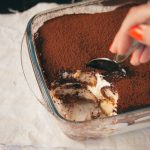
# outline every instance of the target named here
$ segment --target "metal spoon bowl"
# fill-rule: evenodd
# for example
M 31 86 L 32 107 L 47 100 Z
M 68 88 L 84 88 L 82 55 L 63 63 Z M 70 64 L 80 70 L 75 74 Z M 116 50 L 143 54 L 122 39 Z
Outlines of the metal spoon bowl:
M 106 71 L 110 72 L 117 71 L 121 69 L 121 63 L 123 63 L 131 54 L 134 50 L 139 49 L 143 49 L 144 47 L 144 45 L 136 41 L 133 41 L 133 43 L 129 50 L 126 54 L 122 55 L 116 55 L 113 60 L 108 58 L 98 58 L 90 60 L 86 65 L 87 67 L 91 67 L 95 69 L 105 70 Z
M 115 62 L 115 61 L 112 60 L 107 58 L 97 58 L 95 59 L 94 59 L 90 61 L 86 64 L 87 67 L 91 67 L 95 69 L 105 70 L 106 71 L 110 72 L 115 71 L 120 69 L 120 64 Z

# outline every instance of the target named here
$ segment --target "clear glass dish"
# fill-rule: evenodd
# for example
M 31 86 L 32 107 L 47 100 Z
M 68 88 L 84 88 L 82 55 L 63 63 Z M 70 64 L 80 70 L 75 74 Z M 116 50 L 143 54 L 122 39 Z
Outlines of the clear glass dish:
M 28 23 L 25 35 L 23 40 L 22 51 L 22 64 L 25 76 L 28 83 L 33 92 L 37 94 L 34 89 L 41 91 L 39 93 L 42 95 L 40 99 L 44 98 L 42 99 L 45 101 L 40 101 L 50 112 L 57 119 L 57 123 L 65 134 L 70 137 L 76 140 L 80 140 L 88 138 L 98 138 L 127 132 L 143 128 L 150 126 L 150 107 L 120 114 L 116 116 L 96 119 L 90 121 L 80 122 L 75 122 L 69 121 L 65 119 L 60 115 L 55 107 L 51 98 L 41 70 L 37 56 L 35 48 L 34 39 L 34 35 L 37 31 L 43 24 L 46 21 L 50 19 L 68 14 L 87 14 L 110 11 L 115 9 L 125 4 L 119 4 L 111 6 L 104 6 L 103 3 L 105 1 L 92 0 L 88 1 L 60 7 L 57 9 L 45 11 L 38 14 L 33 17 Z M 29 62 L 27 63 L 25 58 L 27 55 Z M 31 70 L 29 74 L 29 70 L 28 72 L 29 67 Z M 33 75 L 31 77 L 31 71 Z

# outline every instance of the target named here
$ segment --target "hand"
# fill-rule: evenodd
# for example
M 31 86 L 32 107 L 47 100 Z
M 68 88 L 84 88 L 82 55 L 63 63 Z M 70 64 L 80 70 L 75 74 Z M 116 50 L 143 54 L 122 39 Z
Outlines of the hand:
M 126 17 L 120 29 L 116 35 L 114 40 L 110 48 L 110 51 L 113 53 L 121 54 L 125 54 L 129 49 L 132 43 L 133 39 L 134 39 L 146 45 L 143 49 L 138 49 L 134 51 L 131 57 L 131 59 L 130 61 L 132 65 L 139 65 L 139 64 L 148 62 L 150 59 L 150 4 L 146 4 L 144 5 L 138 6 L 131 8 Z

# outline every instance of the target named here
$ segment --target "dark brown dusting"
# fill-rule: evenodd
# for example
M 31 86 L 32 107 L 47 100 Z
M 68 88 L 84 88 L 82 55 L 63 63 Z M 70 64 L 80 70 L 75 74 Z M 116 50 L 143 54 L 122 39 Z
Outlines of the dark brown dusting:
M 70 84 L 68 88 L 71 88 L 76 89 L 74 88 L 78 87 L 78 89 L 82 87 L 83 89 L 84 85 L 82 84 L 81 86 L 81 83 L 78 83 L 77 80 L 76 80 L 72 78 L 68 78 L 70 79 L 66 78 L 68 79 L 57 78 L 59 79 L 55 81 L 51 84 L 50 89 L 55 89 L 55 88 L 60 86 L 61 85 L 65 84 L 66 83 L 75 83 L 71 85 L 73 86 L 71 87 Z M 67 88 L 67 87 L 66 86 L 66 88 Z
M 112 83 L 114 83 L 118 82 L 123 79 L 129 76 L 129 74 L 128 70 L 123 69 L 125 70 L 125 72 L 121 70 L 116 71 L 112 72 L 103 72 L 102 74 L 104 77 L 104 79 Z
M 111 101 L 114 105 L 114 101 L 113 97 L 108 96 L 107 94 L 107 90 L 113 91 L 111 92 L 114 94 L 115 94 L 117 90 L 116 91 L 115 87 L 111 86 L 106 86 L 102 88 L 101 91 L 101 92 L 103 96 L 104 97 L 109 100 L 111 100 Z
M 94 119 L 98 118 L 100 116 L 100 112 L 97 112 L 95 115 L 92 111 L 91 116 L 91 118 Z
M 42 67 L 45 72 L 45 78 L 49 87 L 52 80 L 53 81 L 60 70 L 68 70 L 85 69 L 85 64 L 90 60 L 94 58 L 101 57 L 108 57 L 113 58 L 113 54 L 111 54 L 108 50 L 111 43 L 130 7 L 128 6 L 116 10 L 112 12 L 98 14 L 76 15 L 70 15 L 57 18 L 46 22 L 38 31 L 38 38 L 35 39 L 36 46 L 40 61 Z M 129 75 L 124 79 L 114 83 L 119 93 L 120 97 L 118 104 L 118 109 L 119 113 L 121 113 L 133 109 L 139 108 L 150 105 L 150 63 L 134 67 L 129 64 L 129 61 L 126 61 L 125 66 L 131 70 Z
M 60 95 L 62 94 L 57 95 L 56 93 L 55 97 L 59 99 L 61 102 L 62 103 L 67 105 L 68 103 L 68 105 L 71 104 L 81 101 L 82 102 L 86 102 L 87 101 L 92 103 L 95 102 L 90 99 L 87 99 L 78 95 L 78 92 L 74 94 L 70 94 L 62 95 L 64 94 Z

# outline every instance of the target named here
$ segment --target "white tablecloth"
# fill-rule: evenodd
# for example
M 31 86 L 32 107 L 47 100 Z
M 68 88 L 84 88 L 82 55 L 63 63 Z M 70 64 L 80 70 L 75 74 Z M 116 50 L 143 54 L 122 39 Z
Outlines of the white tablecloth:
M 72 149 L 91 149 L 114 150 L 122 149 L 126 150 L 131 149 L 142 150 L 140 149 L 146 150 L 150 149 L 150 128 L 137 131 L 120 135 L 107 138 L 99 140 L 91 140 L 79 142 L 71 140 L 64 135 L 59 128 L 54 122 L 50 115 L 47 111 L 35 98 L 30 91 L 24 79 L 21 68 L 20 61 L 20 52 L 21 40 L 27 24 L 28 20 L 36 13 L 46 9 L 53 8 L 57 6 L 56 4 L 43 4 L 45 3 L 37 5 L 33 8 L 23 13 L 19 13 L 8 15 L 0 15 L 0 149 L 18 149 L 16 150 L 25 149 L 44 149 L 44 150 L 57 148 L 61 150 Z

